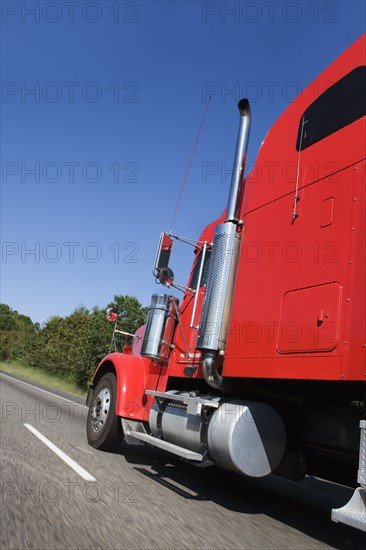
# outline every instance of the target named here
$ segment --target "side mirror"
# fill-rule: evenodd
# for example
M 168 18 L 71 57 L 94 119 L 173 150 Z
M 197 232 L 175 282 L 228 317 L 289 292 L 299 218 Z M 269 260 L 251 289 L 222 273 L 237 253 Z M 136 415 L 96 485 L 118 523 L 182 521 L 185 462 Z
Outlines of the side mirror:
M 117 309 L 115 308 L 108 308 L 106 311 L 106 318 L 108 321 L 113 322 L 117 320 L 119 316 L 119 313 Z
M 158 275 L 158 279 L 161 284 L 168 287 L 172 285 L 174 280 L 174 274 L 172 270 L 168 267 L 164 267 L 162 268 L 161 268 Z
M 159 242 L 155 260 L 153 272 L 154 276 L 160 280 L 160 271 L 165 268 L 168 268 L 173 242 L 172 238 L 166 233 L 162 233 Z

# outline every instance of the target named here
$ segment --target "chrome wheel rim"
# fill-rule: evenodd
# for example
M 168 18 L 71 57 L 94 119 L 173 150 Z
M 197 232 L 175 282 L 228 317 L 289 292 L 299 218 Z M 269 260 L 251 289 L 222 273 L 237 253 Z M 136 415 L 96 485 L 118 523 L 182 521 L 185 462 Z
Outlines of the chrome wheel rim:
M 99 432 L 104 426 L 107 419 L 110 407 L 110 403 L 111 399 L 110 391 L 107 387 L 103 387 L 100 391 L 94 401 L 92 410 L 91 419 L 92 430 L 95 432 Z

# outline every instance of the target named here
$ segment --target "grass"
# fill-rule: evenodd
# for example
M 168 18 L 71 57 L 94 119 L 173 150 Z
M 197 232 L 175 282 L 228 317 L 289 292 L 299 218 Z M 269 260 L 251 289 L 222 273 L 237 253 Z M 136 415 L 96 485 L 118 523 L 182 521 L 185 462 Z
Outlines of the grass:
M 81 389 L 74 383 L 64 379 L 56 375 L 47 373 L 40 369 L 29 366 L 20 361 L 0 361 L 0 370 L 6 373 L 13 374 L 26 380 L 71 393 L 81 396 L 85 396 L 86 392 Z

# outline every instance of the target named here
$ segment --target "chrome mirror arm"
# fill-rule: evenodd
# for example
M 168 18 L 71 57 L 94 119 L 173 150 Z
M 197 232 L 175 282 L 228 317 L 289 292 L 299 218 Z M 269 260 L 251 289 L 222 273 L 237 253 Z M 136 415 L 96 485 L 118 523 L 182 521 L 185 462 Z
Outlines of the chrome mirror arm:
M 199 326 L 194 325 L 194 320 L 196 312 L 199 292 L 200 287 L 202 279 L 203 272 L 206 253 L 208 244 L 206 240 L 203 245 L 201 262 L 200 266 L 195 295 L 190 324 L 190 328 L 194 328 L 198 330 Z

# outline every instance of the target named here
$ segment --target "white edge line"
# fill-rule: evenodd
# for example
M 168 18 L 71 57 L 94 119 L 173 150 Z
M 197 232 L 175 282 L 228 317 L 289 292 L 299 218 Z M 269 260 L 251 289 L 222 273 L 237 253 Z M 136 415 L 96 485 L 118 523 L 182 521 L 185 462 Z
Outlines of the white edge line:
M 71 403 L 83 408 L 89 408 L 85 405 L 83 405 L 71 400 L 38 387 L 28 382 L 26 382 L 15 377 L 7 374 L 1 371 L 0 376 L 4 376 L 11 379 L 21 383 L 24 384 L 28 385 L 40 391 L 58 398 Z
M 97 480 L 83 468 L 61 450 L 48 439 L 44 436 L 30 424 L 24 423 L 23 425 L 29 430 L 48 447 L 60 458 L 86 481 L 94 482 Z

